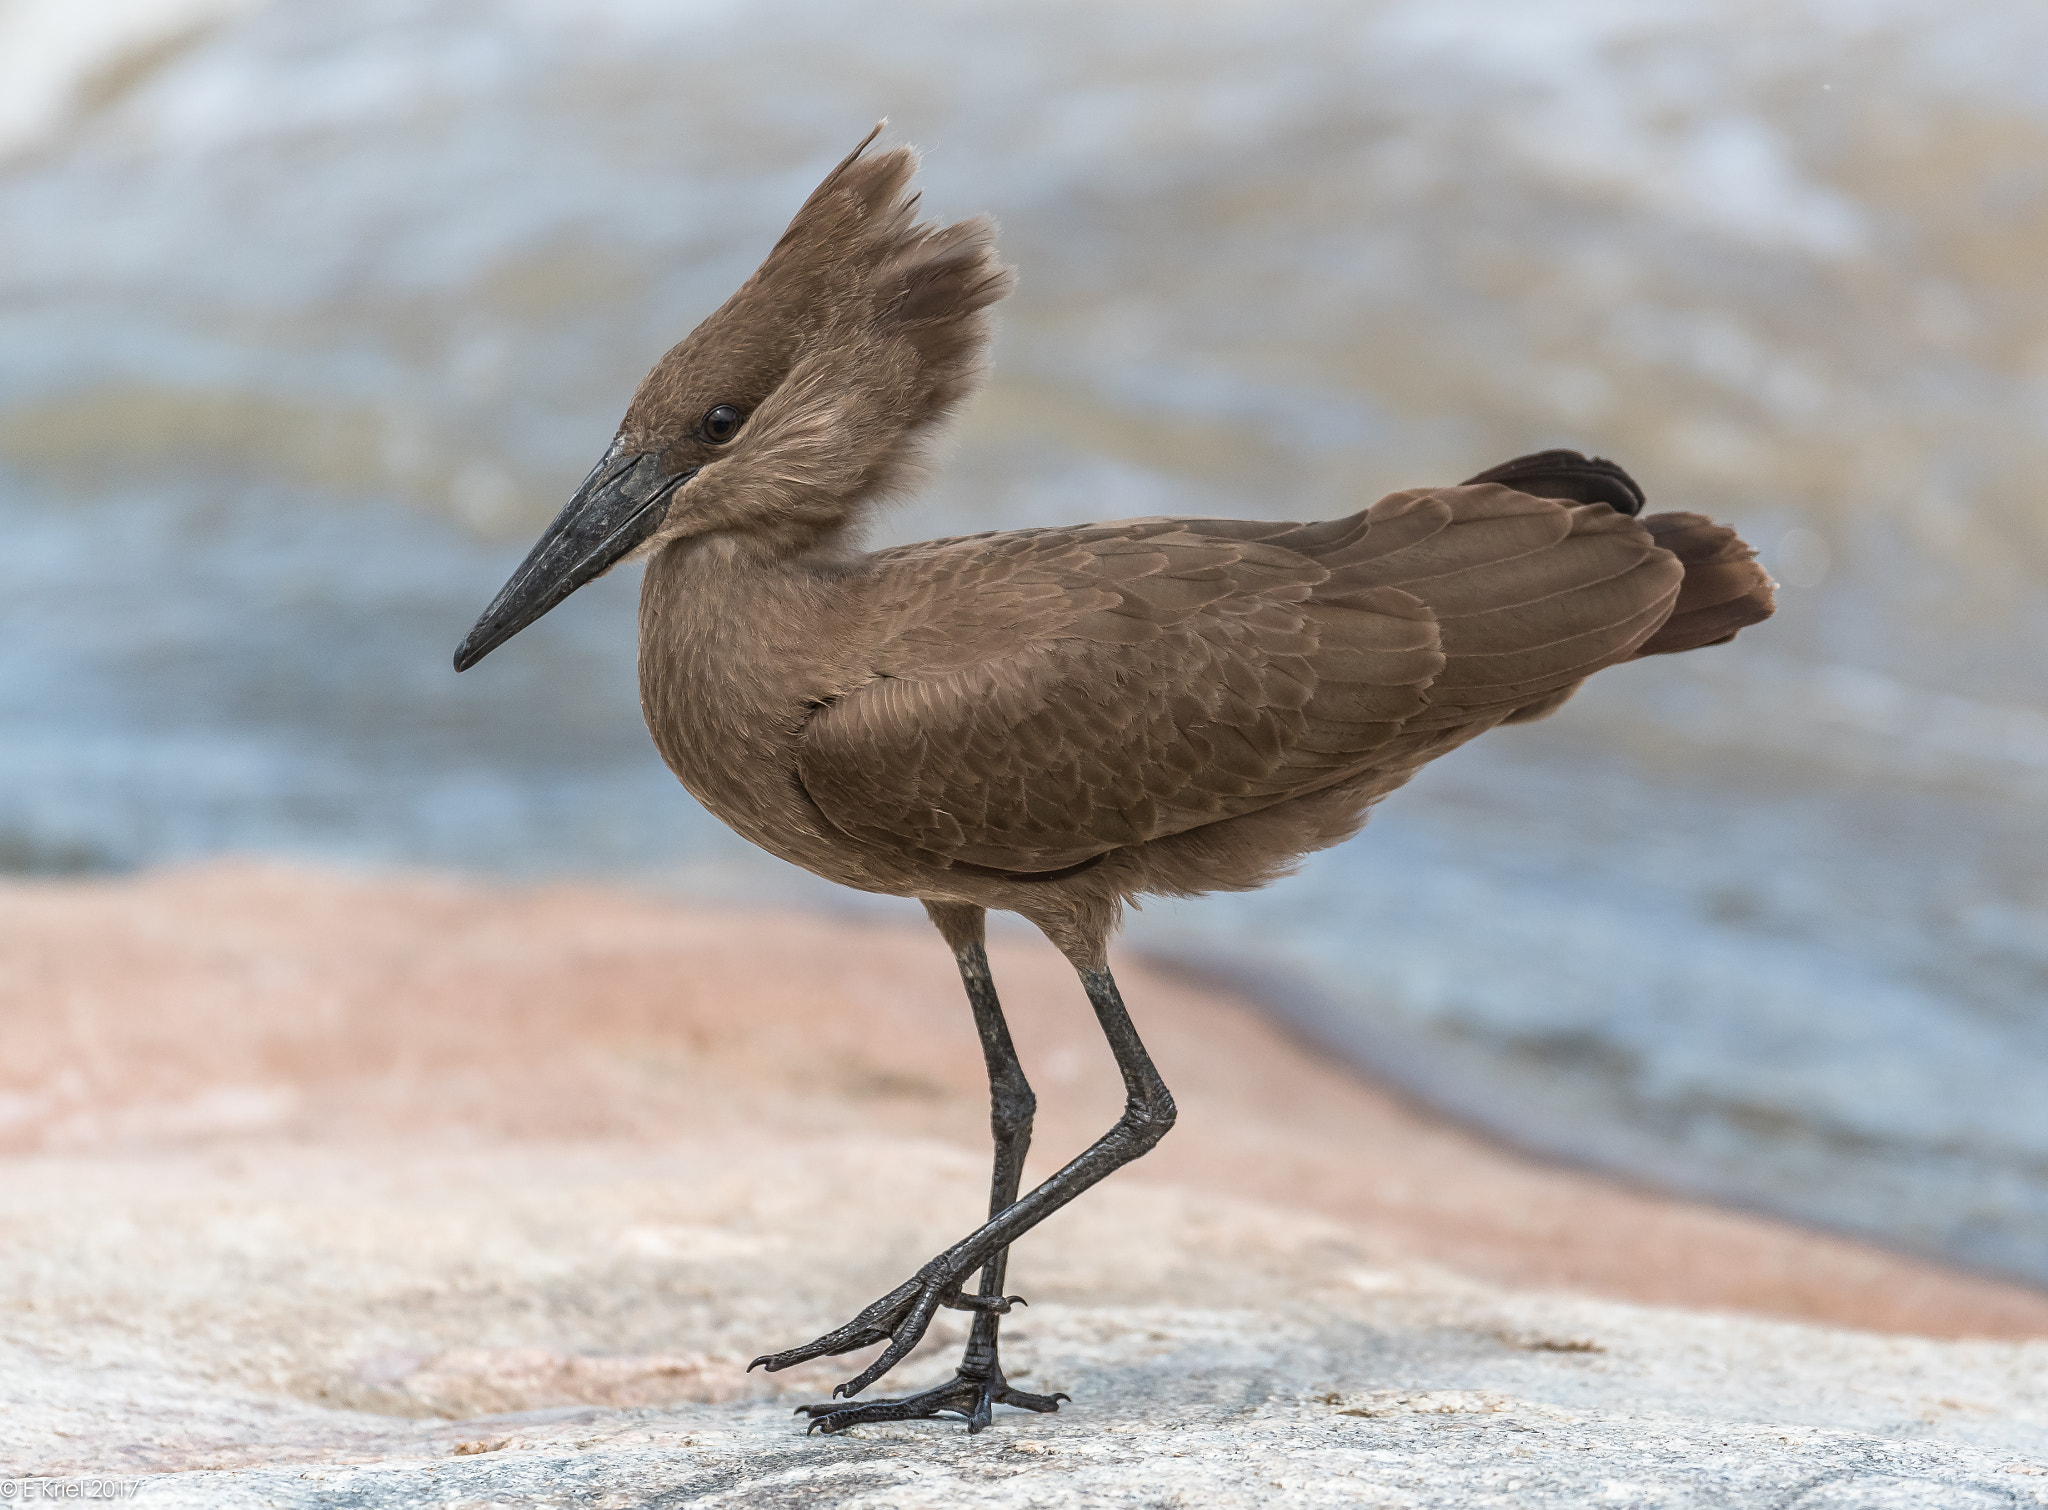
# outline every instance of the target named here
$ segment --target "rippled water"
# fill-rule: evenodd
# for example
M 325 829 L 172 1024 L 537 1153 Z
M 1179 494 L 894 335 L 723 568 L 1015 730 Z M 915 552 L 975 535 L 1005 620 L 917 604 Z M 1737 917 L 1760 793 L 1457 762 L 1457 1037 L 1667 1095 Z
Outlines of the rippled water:
M 606 441 L 640 372 L 749 269 L 817 176 L 882 113 L 927 150 L 927 203 L 941 216 L 994 210 L 1021 275 L 990 386 L 933 493 L 885 520 L 883 538 L 1161 511 L 1315 517 L 1549 443 L 1622 457 L 1661 502 L 1737 521 L 1786 582 L 1780 618 L 1730 648 L 1609 672 L 1552 722 L 1488 736 L 1389 801 L 1364 835 L 1263 894 L 1147 908 L 1133 940 L 1245 973 L 1314 1033 L 1531 1144 L 2048 1280 L 2048 590 L 2048 93 L 2033 69 L 2048 31 L 2038 4 L 761 5 L 184 0 L 104 9 L 0 3 L 0 80 L 41 79 L 0 120 L 0 865 L 49 873 L 249 847 L 367 861 L 632 875 L 715 892 L 827 898 L 699 813 L 655 761 L 634 706 L 630 581 L 600 583 L 460 680 L 446 669 L 453 643 Z

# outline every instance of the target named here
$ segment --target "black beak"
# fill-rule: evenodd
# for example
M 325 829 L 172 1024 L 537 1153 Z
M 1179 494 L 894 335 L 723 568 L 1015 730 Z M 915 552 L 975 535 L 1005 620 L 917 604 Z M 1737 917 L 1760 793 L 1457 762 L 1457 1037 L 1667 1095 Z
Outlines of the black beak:
M 616 443 L 556 518 L 515 573 L 495 597 L 454 654 L 455 670 L 465 671 L 506 640 L 550 611 L 575 591 L 601 575 L 649 537 L 664 521 L 675 490 L 694 475 L 695 469 L 664 476 L 656 454 L 629 453 Z

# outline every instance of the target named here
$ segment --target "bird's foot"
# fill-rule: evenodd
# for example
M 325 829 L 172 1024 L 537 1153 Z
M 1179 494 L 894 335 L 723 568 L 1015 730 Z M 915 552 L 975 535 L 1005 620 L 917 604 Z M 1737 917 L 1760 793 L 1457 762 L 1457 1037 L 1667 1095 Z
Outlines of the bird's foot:
M 966 1418 L 969 1434 L 976 1434 L 991 1424 L 994 1405 L 1002 1404 L 1042 1413 L 1057 1412 L 1060 1402 L 1071 1399 L 1063 1391 L 1043 1396 L 1010 1387 L 1000 1369 L 992 1364 L 986 1374 L 971 1373 L 964 1367 L 945 1384 L 902 1398 L 850 1404 L 830 1403 L 800 1405 L 797 1410 L 812 1417 L 808 1431 L 838 1432 L 857 1424 L 930 1418 L 946 1413 Z
M 924 1336 L 937 1309 L 944 1307 L 1000 1316 L 1024 1301 L 1018 1296 L 976 1296 L 961 1293 L 961 1276 L 937 1277 L 920 1274 L 865 1308 L 848 1323 L 800 1347 L 758 1357 L 748 1366 L 773 1372 L 820 1357 L 842 1354 L 885 1341 L 890 1345 L 868 1367 L 833 1390 L 834 1397 L 852 1397 L 891 1369 L 913 1350 Z

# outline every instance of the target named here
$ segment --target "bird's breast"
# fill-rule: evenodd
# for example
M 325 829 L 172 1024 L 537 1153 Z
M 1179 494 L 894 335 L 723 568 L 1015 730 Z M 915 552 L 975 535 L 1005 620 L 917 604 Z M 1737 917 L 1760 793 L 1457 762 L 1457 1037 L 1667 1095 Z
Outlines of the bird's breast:
M 869 890 L 894 890 L 848 839 L 826 822 L 804 790 L 797 767 L 804 726 L 814 712 L 858 679 L 858 626 L 819 592 L 777 590 L 778 583 L 733 583 L 720 573 L 669 571 L 657 580 L 658 560 L 643 587 L 639 672 L 643 713 L 657 749 L 672 772 L 706 809 L 757 846 L 829 879 Z

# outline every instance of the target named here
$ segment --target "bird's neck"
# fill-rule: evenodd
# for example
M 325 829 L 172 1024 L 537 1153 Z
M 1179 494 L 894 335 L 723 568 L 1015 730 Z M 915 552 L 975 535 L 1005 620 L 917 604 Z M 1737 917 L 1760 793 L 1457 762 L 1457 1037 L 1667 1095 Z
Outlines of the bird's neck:
M 728 535 L 710 534 L 673 543 L 650 560 L 642 586 L 640 624 L 642 701 L 659 742 L 664 728 L 720 722 L 745 743 L 756 733 L 782 735 L 789 720 L 846 688 L 861 644 L 861 556 L 841 546 L 793 554 L 765 554 Z
M 844 610 L 848 582 L 860 574 L 866 558 L 837 530 L 797 546 L 718 531 L 674 541 L 650 559 L 642 585 L 641 622 L 643 646 L 651 632 L 709 647 L 733 663 L 807 661 L 819 650 L 812 637 L 820 619 Z

